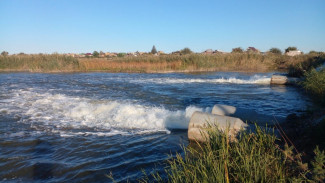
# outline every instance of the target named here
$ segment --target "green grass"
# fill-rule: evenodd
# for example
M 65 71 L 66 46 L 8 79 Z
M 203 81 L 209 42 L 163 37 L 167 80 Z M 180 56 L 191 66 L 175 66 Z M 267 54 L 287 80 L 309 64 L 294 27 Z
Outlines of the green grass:
M 281 145 L 281 141 L 272 132 L 263 130 L 257 126 L 256 133 L 250 133 L 244 132 L 239 135 L 236 141 L 231 141 L 227 134 L 216 131 L 210 133 L 209 141 L 204 144 L 197 144 L 184 147 L 184 156 L 177 154 L 175 158 L 170 158 L 165 169 L 167 177 L 163 178 L 159 173 L 153 173 L 145 176 L 139 182 L 149 182 L 153 181 L 158 182 L 218 182 L 271 182 L 317 182 L 325 178 L 325 152 L 315 148 L 315 157 L 309 164 L 304 164 L 301 159 L 301 155 L 293 151 L 293 147 L 289 147 L 287 144 Z

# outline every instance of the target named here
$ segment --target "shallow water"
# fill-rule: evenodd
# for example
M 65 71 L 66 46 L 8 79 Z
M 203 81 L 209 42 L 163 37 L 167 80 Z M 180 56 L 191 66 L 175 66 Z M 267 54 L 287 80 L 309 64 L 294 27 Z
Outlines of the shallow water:
M 52 74 L 12 73 L 0 73 L 0 181 L 17 182 L 94 182 L 111 181 L 105 175 L 111 172 L 117 181 L 134 181 L 142 176 L 141 169 L 149 171 L 156 169 L 163 172 L 164 163 L 170 154 L 181 151 L 181 144 L 188 144 L 186 130 L 191 114 L 195 111 L 204 111 L 209 112 L 214 104 L 225 104 L 257 111 L 262 114 L 272 115 L 276 118 L 284 118 L 291 113 L 298 113 L 305 109 L 310 103 L 309 99 L 292 86 L 275 86 L 269 84 L 272 73 L 258 73 L 252 74 L 228 72 L 217 72 L 215 73 L 181 74 L 130 74 L 120 73 L 116 74 L 104 73 Z

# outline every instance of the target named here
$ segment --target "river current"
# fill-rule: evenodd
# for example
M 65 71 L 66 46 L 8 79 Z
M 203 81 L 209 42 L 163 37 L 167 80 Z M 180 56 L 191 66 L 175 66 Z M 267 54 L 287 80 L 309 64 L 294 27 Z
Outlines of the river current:
M 270 85 L 270 80 L 272 73 L 211 72 L 207 73 L 185 74 L 181 73 L 159 74 L 94 73 L 52 74 L 26 73 L 0 73 L 0 181 L 9 182 L 109 182 L 108 174 L 112 174 L 116 181 L 135 181 L 142 176 L 142 170 L 149 172 L 154 170 L 163 172 L 166 160 L 177 152 L 182 152 L 182 145 L 188 145 L 186 129 L 193 111 L 210 112 L 214 104 L 224 104 L 242 108 L 254 110 L 261 114 L 271 115 L 277 118 L 285 118 L 288 114 L 301 112 L 310 104 L 310 100 L 295 87 Z

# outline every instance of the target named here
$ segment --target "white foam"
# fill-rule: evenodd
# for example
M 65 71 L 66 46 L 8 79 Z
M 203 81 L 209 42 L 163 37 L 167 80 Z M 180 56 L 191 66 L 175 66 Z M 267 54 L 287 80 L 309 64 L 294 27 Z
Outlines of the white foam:
M 31 90 L 25 91 L 20 90 L 14 91 L 11 102 L 5 104 L 6 112 L 14 114 L 19 112 L 22 116 L 22 122 L 26 123 L 30 123 L 32 128 L 38 131 L 51 131 L 54 133 L 60 133 L 61 136 L 67 137 L 75 135 L 92 135 L 107 136 L 119 134 L 125 135 L 125 133 L 146 133 L 159 132 L 163 131 L 169 133 L 169 129 L 187 129 L 191 115 L 196 111 L 209 111 L 209 108 L 204 109 L 193 106 L 189 106 L 184 110 L 180 110 L 174 111 L 166 109 L 163 107 L 149 106 L 122 101 L 98 100 L 94 100 L 86 98 L 75 97 L 59 94 L 53 94 L 46 92 L 42 93 Z M 83 132 L 70 132 L 69 129 L 79 129 Z M 84 131 L 84 129 L 96 129 L 91 131 Z
M 245 79 L 240 79 L 235 77 L 231 77 L 227 78 L 223 77 L 215 79 L 189 79 L 169 78 L 159 78 L 147 79 L 137 80 L 133 80 L 133 82 L 137 83 L 150 82 L 158 84 L 173 84 L 192 83 L 205 83 L 218 84 L 222 83 L 241 84 L 270 84 L 271 78 L 268 76 L 255 75 Z

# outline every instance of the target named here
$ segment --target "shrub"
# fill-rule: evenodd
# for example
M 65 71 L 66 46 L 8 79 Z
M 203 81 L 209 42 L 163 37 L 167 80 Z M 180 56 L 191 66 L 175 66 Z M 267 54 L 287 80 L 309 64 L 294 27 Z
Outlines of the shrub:
M 119 53 L 118 52 L 117 57 L 123 57 L 127 54 L 125 53 Z
M 243 53 L 243 49 L 239 47 L 235 48 L 233 48 L 232 51 L 232 53 Z
M 282 53 L 282 51 L 280 49 L 276 48 L 271 48 L 269 51 L 269 52 L 274 54 L 281 55 Z
M 285 53 L 289 52 L 290 51 L 296 51 L 298 49 L 295 47 L 287 47 L 289 48 L 285 49 Z
M 99 53 L 96 51 L 95 51 L 92 53 L 93 57 L 99 57 Z
M 186 47 L 187 48 L 185 48 L 181 50 L 180 51 L 181 54 L 184 55 L 193 53 L 190 49 Z
M 325 103 L 325 69 L 319 70 L 321 71 L 315 71 L 317 70 L 313 69 L 309 72 L 306 72 L 305 76 L 305 80 L 302 83 L 303 87 L 314 96 L 315 99 L 323 104 Z

